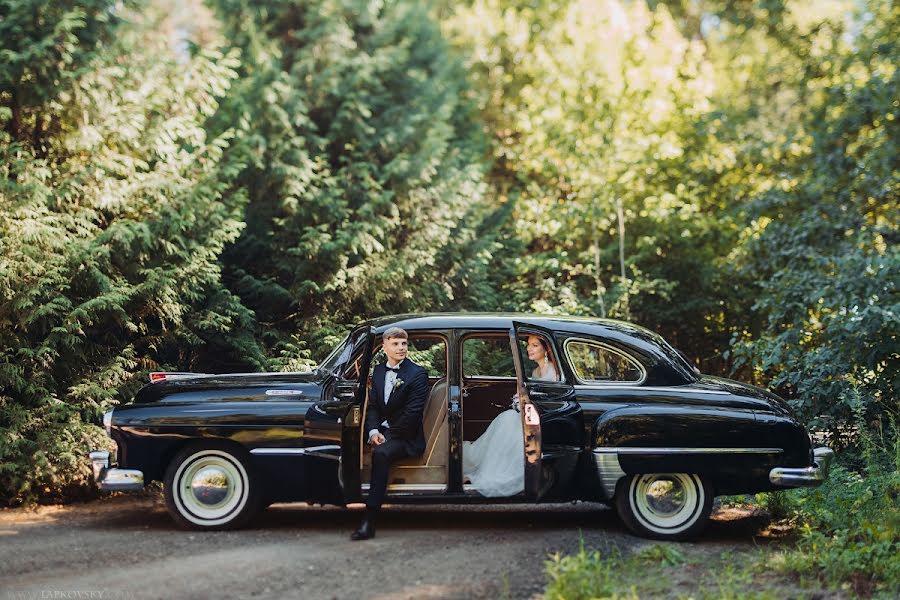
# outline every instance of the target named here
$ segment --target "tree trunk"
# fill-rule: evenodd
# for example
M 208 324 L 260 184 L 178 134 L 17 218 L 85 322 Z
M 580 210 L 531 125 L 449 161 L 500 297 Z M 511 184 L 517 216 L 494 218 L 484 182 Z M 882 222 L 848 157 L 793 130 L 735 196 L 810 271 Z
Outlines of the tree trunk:
M 605 291 L 600 275 L 600 256 L 599 237 L 596 223 L 595 221 L 593 229 L 594 268 L 595 292 L 600 303 L 601 314 L 601 318 L 606 318 L 606 313 L 604 297 Z
M 619 243 L 620 265 L 621 277 L 624 283 L 628 279 L 626 274 L 625 261 L 624 241 L 625 231 L 623 207 L 621 199 L 617 199 L 616 202 L 617 213 L 619 229 Z

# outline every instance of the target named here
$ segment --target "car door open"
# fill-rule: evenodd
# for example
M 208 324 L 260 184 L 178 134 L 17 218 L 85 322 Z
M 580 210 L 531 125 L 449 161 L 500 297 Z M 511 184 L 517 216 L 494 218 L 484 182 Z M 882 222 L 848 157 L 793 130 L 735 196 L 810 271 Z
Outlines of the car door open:
M 516 371 L 525 438 L 525 495 L 529 500 L 538 501 L 550 492 L 563 493 L 574 475 L 583 446 L 584 429 L 582 409 L 575 398 L 574 386 L 567 381 L 553 338 L 552 332 L 544 328 L 524 322 L 513 322 L 510 336 Z M 544 347 L 556 373 L 555 381 L 528 376 L 521 349 L 523 341 L 535 335 L 546 343 Z

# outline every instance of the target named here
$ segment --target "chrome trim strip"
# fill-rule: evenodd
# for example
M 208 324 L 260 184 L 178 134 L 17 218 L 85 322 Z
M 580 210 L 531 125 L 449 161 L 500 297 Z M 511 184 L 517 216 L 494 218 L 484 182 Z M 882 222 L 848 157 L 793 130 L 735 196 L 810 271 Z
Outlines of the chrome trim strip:
M 301 448 L 255 448 L 250 451 L 251 455 L 264 456 L 302 456 L 306 455 L 337 460 L 341 459 L 339 455 L 329 454 L 329 452 L 342 450 L 340 445 L 323 445 L 317 446 Z
M 693 387 L 677 386 L 642 386 L 627 384 L 617 382 L 609 384 L 579 384 L 575 386 L 576 391 L 581 390 L 613 390 L 618 389 L 632 391 L 650 391 L 659 392 L 700 394 L 717 395 L 730 395 L 730 392 L 719 390 L 711 390 Z
M 621 469 L 617 454 L 602 452 L 594 454 L 594 458 L 597 472 L 599 479 L 607 500 L 612 500 L 615 494 L 617 484 L 620 479 L 625 476 L 625 472 Z
M 610 454 L 656 455 L 663 454 L 668 455 L 675 454 L 780 454 L 784 450 L 780 448 L 731 448 L 667 447 L 599 447 L 592 450 L 595 455 Z
M 431 492 L 441 492 L 445 491 L 447 486 L 444 484 L 389 484 L 387 487 L 387 492 L 400 493 Z M 362 483 L 361 487 L 363 491 L 368 491 L 371 487 L 369 483 Z
M 636 387 L 641 385 L 647 378 L 647 371 L 642 363 L 624 351 L 608 344 L 592 339 L 577 337 L 571 337 L 566 339 L 563 346 L 563 350 L 577 384 L 586 385 L 592 385 L 605 388 L 607 384 L 600 381 L 594 380 L 587 381 L 580 379 L 569 351 L 569 345 L 573 342 L 579 342 L 587 345 L 601 348 L 607 350 L 624 358 L 637 366 L 642 376 L 636 382 L 610 382 L 608 385 L 612 386 L 627 387 Z
M 772 484 L 787 487 L 816 487 L 820 485 L 828 478 L 830 465 L 835 453 L 830 449 L 825 447 L 820 447 L 813 450 L 813 465 L 809 467 L 796 468 L 782 467 L 773 468 L 769 474 L 769 479 Z

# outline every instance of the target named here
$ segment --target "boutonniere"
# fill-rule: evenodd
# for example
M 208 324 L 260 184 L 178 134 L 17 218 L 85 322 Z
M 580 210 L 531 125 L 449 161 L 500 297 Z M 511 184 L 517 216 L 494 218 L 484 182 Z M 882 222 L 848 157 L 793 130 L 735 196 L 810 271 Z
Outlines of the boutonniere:
M 394 381 L 392 389 L 396 389 L 403 385 L 405 382 L 401 379 L 399 377 L 394 380 Z

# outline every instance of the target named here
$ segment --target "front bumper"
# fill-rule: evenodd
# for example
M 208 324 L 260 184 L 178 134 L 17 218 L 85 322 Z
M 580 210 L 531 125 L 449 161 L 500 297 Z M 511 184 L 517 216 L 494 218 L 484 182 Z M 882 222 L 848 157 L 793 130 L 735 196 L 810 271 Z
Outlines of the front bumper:
M 813 465 L 809 467 L 796 468 L 780 467 L 773 468 L 770 472 L 769 479 L 772 484 L 787 487 L 816 487 L 822 484 L 828 477 L 829 468 L 834 455 L 831 449 L 824 447 L 818 447 L 813 452 Z
M 94 480 L 98 488 L 105 491 L 135 491 L 144 489 L 144 478 L 141 470 L 115 468 L 110 466 L 110 453 L 105 451 L 91 451 L 90 455 L 93 471 Z

